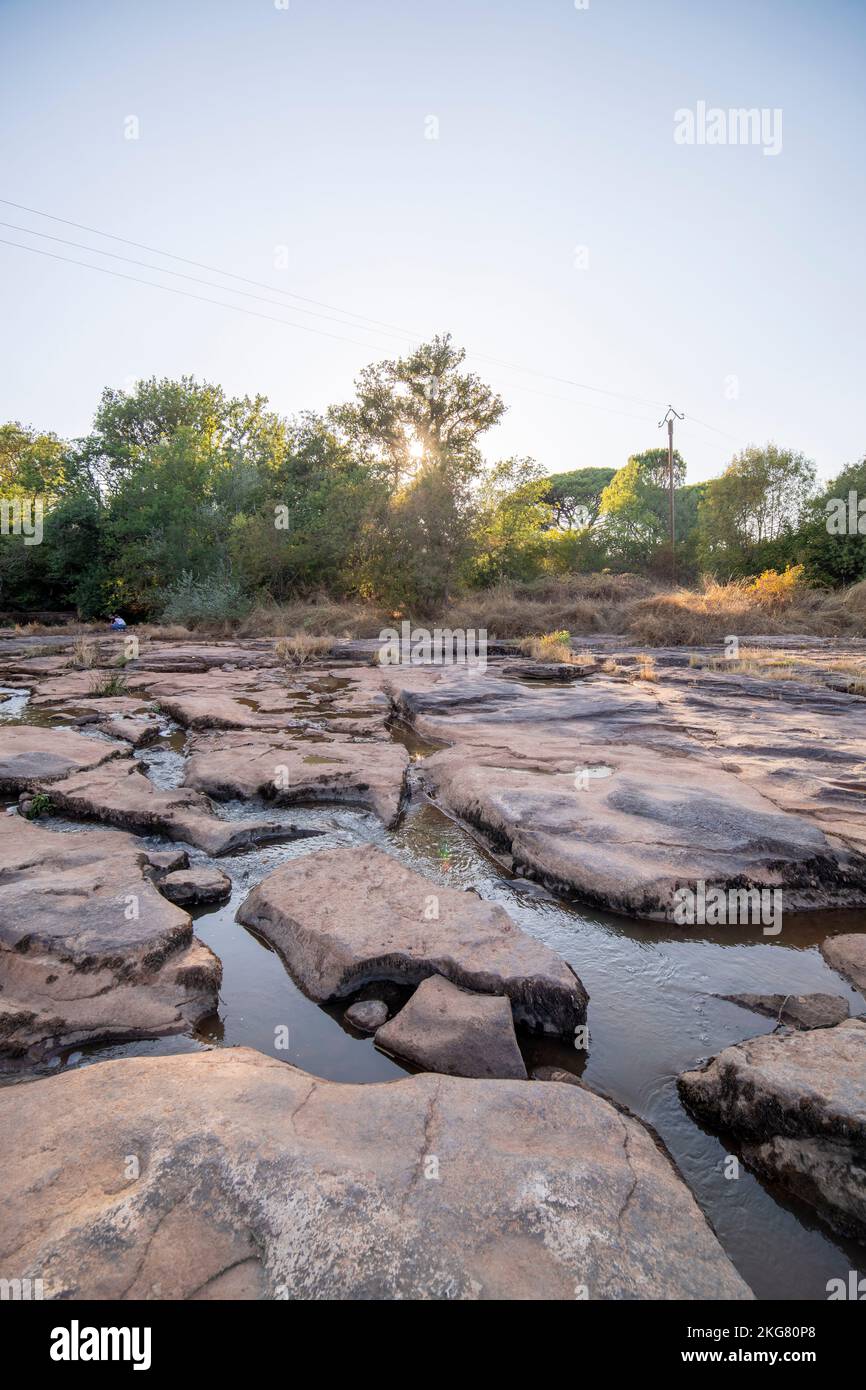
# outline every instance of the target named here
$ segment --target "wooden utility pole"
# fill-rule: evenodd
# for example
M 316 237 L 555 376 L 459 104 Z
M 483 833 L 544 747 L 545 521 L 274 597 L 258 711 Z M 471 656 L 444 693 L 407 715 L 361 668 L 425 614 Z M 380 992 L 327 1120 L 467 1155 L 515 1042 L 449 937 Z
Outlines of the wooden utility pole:
M 668 435 L 669 506 L 670 563 L 671 569 L 671 580 L 672 586 L 676 581 L 675 534 L 675 492 L 673 435 L 674 427 L 674 419 L 684 420 L 684 415 L 677 412 L 670 404 L 666 413 L 658 428 L 667 425 Z

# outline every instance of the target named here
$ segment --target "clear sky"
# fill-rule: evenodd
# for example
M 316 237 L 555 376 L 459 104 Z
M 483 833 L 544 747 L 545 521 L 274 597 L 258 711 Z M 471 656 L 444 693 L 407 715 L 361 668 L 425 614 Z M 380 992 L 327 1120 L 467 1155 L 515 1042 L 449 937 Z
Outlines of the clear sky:
M 261 391 L 284 414 L 348 398 L 358 369 L 436 331 L 450 331 L 511 407 L 484 447 L 489 458 L 530 453 L 550 471 L 591 465 L 620 466 L 630 453 L 663 442 L 657 423 L 669 399 L 689 417 L 677 437 L 693 482 L 720 472 L 738 447 L 770 439 L 805 451 L 827 476 L 866 452 L 864 405 L 866 90 L 866 0 L 591 0 L 585 10 L 567 0 L 0 0 L 2 63 L 0 197 L 273 286 L 262 290 L 0 204 L 0 220 L 162 267 L 156 272 L 0 226 L 0 237 L 318 330 L 304 331 L 0 244 L 3 320 L 0 342 L 0 419 L 15 418 L 68 436 L 86 432 L 103 385 L 123 386 L 138 376 L 196 374 L 237 393 Z M 782 110 L 782 153 L 766 156 L 760 144 L 676 144 L 674 112 L 707 107 Z M 316 318 L 281 290 L 334 306 Z M 212 283 L 202 286 L 165 273 L 169 267 Z M 369 318 L 406 330 L 407 337 L 368 325 Z

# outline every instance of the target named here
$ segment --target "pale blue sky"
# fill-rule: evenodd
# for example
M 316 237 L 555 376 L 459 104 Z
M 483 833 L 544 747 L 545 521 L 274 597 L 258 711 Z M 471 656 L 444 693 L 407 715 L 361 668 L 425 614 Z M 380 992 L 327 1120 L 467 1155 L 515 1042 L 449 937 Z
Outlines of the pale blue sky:
M 693 481 L 718 473 L 738 446 L 769 439 L 804 450 L 827 476 L 866 451 L 863 405 L 866 3 L 862 0 L 594 0 L 582 11 L 570 0 L 288 0 L 118 0 L 0 1 L 2 55 L 0 196 L 426 336 L 447 329 L 470 351 L 649 402 L 595 394 L 473 357 L 470 364 L 501 391 L 511 409 L 484 447 L 490 457 L 530 453 L 549 469 L 622 464 L 629 453 L 663 441 L 656 425 L 667 400 L 725 435 L 687 421 L 677 436 Z M 296 301 L 247 286 L 275 304 L 195 284 L 0 227 L 1 237 L 334 333 L 340 342 L 0 245 L 4 329 L 0 349 L 0 414 L 69 435 L 87 431 L 101 388 L 146 375 L 196 374 L 237 393 L 261 391 L 285 414 L 346 399 L 361 365 L 401 351 L 405 341 L 352 320 L 336 323 L 302 314 Z M 755 146 L 679 146 L 673 141 L 674 112 L 703 100 L 711 106 L 782 108 L 783 149 L 774 159 Z M 0 205 L 0 219 L 213 281 L 220 277 Z M 140 120 L 140 139 L 123 138 L 128 116 Z M 439 140 L 424 138 L 429 116 L 439 118 Z M 578 246 L 588 247 L 588 267 L 575 266 Z M 286 269 L 274 264 L 279 246 L 288 247 Z

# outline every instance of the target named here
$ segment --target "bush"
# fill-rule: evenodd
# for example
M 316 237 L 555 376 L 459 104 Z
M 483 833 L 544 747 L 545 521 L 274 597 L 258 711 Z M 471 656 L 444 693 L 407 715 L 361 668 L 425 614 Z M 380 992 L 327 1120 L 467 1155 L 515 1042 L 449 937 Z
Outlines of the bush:
M 762 605 L 769 608 L 776 608 L 791 602 L 798 590 L 803 584 L 804 566 L 801 564 L 788 567 L 781 573 L 773 569 L 765 570 L 747 586 L 747 593 L 753 596 Z
M 240 621 L 249 611 L 251 603 L 238 582 L 229 574 L 215 575 L 199 580 L 185 570 L 178 581 L 163 592 L 161 618 L 163 623 L 192 628 L 220 626 Z

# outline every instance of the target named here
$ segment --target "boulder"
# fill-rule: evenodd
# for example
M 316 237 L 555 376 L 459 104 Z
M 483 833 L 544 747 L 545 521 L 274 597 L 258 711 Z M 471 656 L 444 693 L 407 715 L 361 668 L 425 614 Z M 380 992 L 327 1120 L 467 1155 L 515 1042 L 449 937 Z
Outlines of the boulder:
M 0 818 L 0 1056 L 7 1062 L 39 1061 L 61 1049 L 92 1042 L 157 1036 L 184 1031 L 216 1009 L 221 972 L 219 959 L 194 936 L 188 915 L 164 899 L 152 881 L 148 849 L 118 832 L 50 832 L 16 818 Z
M 70 775 L 96 768 L 109 760 L 128 755 L 128 749 L 124 745 L 86 736 L 69 730 L 32 725 L 10 725 L 0 726 L 0 791 L 8 793 L 37 790 L 40 785 L 62 779 Z
M 779 1022 L 800 1029 L 822 1028 L 838 1024 L 849 1016 L 848 1002 L 843 997 L 821 993 L 814 993 L 803 995 L 787 995 L 779 994 L 763 995 L 747 994 L 717 996 L 744 1008 L 774 1018 Z
M 197 866 L 192 868 L 173 871 L 166 874 L 159 882 L 160 892 L 173 903 L 184 906 L 205 905 L 224 902 L 231 896 L 232 884 L 230 877 L 215 868 Z
M 857 988 L 866 999 L 866 933 L 852 933 L 825 938 L 820 949 L 827 964 Z
M 580 1088 L 420 1075 L 387 1084 L 349 1085 L 323 1081 L 247 1048 L 108 1062 L 0 1092 L 4 1160 L 0 1166 L 0 1201 L 6 1214 L 0 1244 L 4 1277 L 41 1277 L 51 1299 L 513 1300 L 751 1299 L 750 1291 L 723 1251 L 687 1187 L 643 1125 Z
M 406 1006 L 377 1032 L 376 1046 L 425 1070 L 455 1076 L 486 1078 L 527 1079 L 527 1072 L 517 1043 L 510 1002 L 505 996 L 482 995 L 462 989 L 441 976 L 431 976 L 422 982 Z
M 680 1075 L 679 1091 L 687 1107 L 702 1121 L 734 1136 L 748 1165 L 814 1207 L 833 1229 L 844 1234 L 866 1239 L 866 1023 L 851 1018 L 832 1027 L 761 1036 L 729 1047 L 701 1068 Z
M 374 846 L 319 851 L 297 858 L 268 875 L 247 897 L 236 914 L 239 921 L 259 932 L 279 951 L 294 979 L 314 999 L 321 1002 L 351 995 L 367 982 L 385 979 L 412 986 L 435 973 L 476 992 L 509 997 L 516 1022 L 539 1031 L 569 1035 L 585 1020 L 588 995 L 570 966 L 548 947 L 520 930 L 501 906 L 432 882 Z
M 282 804 L 309 802 L 337 802 L 363 805 L 374 811 L 389 827 L 398 818 L 409 759 L 407 751 L 399 744 L 379 742 L 307 741 L 278 734 L 255 732 L 193 737 L 184 784 L 218 798 L 262 796 Z

